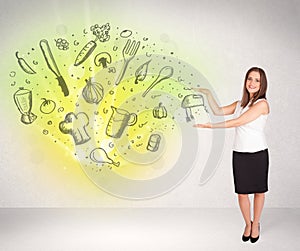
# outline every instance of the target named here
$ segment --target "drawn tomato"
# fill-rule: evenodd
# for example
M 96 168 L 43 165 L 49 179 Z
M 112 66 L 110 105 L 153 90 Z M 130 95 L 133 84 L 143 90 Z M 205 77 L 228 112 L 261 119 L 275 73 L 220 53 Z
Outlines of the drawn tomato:
M 49 114 L 53 112 L 56 106 L 56 103 L 52 100 L 44 98 L 41 99 L 44 100 L 41 105 L 40 107 L 40 111 L 45 114 Z

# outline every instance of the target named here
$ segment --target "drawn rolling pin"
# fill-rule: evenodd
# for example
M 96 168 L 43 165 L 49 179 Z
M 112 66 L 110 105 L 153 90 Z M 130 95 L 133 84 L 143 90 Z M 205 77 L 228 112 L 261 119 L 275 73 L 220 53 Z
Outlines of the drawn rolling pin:
M 55 75 L 59 85 L 61 87 L 62 91 L 64 94 L 64 96 L 68 96 L 69 95 L 69 91 L 64 79 L 63 78 L 60 73 L 54 58 L 50 48 L 47 40 L 44 39 L 40 41 L 40 47 L 42 51 L 44 57 L 48 67 Z

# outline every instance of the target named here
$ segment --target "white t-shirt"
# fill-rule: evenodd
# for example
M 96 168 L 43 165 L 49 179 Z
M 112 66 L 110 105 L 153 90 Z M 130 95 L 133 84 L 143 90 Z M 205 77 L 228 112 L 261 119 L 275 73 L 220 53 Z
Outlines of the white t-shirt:
M 255 152 L 267 149 L 268 148 L 264 132 L 265 125 L 267 120 L 268 114 L 264 115 L 261 115 L 256 119 L 248 123 L 238 127 L 236 127 L 235 140 L 234 138 L 233 150 L 239 152 Z M 249 105 L 244 108 L 241 107 L 241 103 L 242 102 L 238 101 L 236 109 L 235 114 L 238 117 L 249 109 Z M 266 99 L 258 99 L 254 104 L 261 101 Z

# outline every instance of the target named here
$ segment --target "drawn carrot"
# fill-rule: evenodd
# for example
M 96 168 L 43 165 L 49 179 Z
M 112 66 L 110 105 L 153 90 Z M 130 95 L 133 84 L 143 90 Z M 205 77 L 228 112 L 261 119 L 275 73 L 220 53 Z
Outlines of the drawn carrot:
M 84 62 L 91 54 L 93 52 L 97 45 L 95 41 L 91 40 L 83 47 L 77 56 L 75 61 L 74 66 L 77 66 Z
M 88 42 L 81 50 L 77 56 L 75 61 L 74 66 L 77 66 L 81 64 L 89 57 L 96 47 L 97 46 L 96 41 L 98 40 L 101 42 L 105 42 L 109 40 L 110 38 L 109 34 L 110 27 L 109 23 L 106 24 L 101 26 L 101 27 L 97 24 L 94 25 L 90 28 L 93 33 L 96 37 L 95 39 Z

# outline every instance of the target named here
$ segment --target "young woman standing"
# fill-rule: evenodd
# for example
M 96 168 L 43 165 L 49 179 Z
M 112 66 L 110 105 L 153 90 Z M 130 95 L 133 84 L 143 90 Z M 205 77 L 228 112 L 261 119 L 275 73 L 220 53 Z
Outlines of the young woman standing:
M 208 89 L 200 88 L 193 89 L 206 95 L 210 107 L 214 114 L 222 116 L 225 115 L 237 114 L 236 118 L 217 123 L 197 124 L 193 127 L 202 128 L 231 128 L 235 126 L 236 130 L 233 148 L 233 172 L 235 191 L 238 195 L 240 209 L 246 224 L 242 239 L 244 242 L 249 240 L 253 243 L 259 239 L 260 231 L 260 219 L 264 204 L 265 194 L 268 190 L 268 177 L 269 161 L 268 148 L 264 133 L 264 129 L 269 112 L 269 105 L 266 99 L 267 83 L 266 75 L 263 69 L 257 67 L 253 67 L 247 71 L 244 82 L 243 96 L 241 101 L 237 101 L 227 106 L 219 107 L 212 94 Z M 251 207 L 248 194 L 254 194 L 253 217 L 251 221 Z

